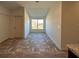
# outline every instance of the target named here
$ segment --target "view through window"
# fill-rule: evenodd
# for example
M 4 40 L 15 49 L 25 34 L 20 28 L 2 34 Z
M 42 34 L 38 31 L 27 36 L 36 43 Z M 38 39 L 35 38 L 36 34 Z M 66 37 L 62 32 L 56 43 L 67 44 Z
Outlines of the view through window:
M 44 29 L 43 24 L 44 26 L 44 20 L 42 19 L 32 19 L 32 29 Z

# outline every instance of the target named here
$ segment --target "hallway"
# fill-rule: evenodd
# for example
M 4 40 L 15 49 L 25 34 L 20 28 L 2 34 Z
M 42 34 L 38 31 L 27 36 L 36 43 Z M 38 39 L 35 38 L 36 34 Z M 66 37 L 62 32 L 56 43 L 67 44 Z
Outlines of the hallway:
M 30 35 L 26 38 L 28 39 L 10 39 L 3 41 L 5 42 L 0 43 L 0 57 L 15 57 L 15 58 L 19 57 L 17 58 L 21 57 L 25 57 L 29 58 L 30 56 L 30 58 L 37 57 L 39 58 L 44 57 L 50 57 L 57 58 L 62 57 L 60 58 L 65 57 L 63 58 L 67 57 L 67 52 L 63 51 L 59 51 L 55 46 L 53 43 L 45 33 L 33 33 L 29 34 Z

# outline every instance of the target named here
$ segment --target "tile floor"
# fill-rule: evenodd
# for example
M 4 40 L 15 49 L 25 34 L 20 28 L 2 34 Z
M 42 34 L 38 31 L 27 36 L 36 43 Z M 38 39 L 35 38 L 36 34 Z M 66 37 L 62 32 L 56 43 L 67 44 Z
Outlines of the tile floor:
M 0 58 L 66 58 L 67 56 L 67 52 L 65 51 L 61 51 L 57 49 L 53 43 L 45 33 L 33 33 L 29 34 L 30 35 L 26 38 L 28 39 L 9 39 L 1 43 L 0 44 Z

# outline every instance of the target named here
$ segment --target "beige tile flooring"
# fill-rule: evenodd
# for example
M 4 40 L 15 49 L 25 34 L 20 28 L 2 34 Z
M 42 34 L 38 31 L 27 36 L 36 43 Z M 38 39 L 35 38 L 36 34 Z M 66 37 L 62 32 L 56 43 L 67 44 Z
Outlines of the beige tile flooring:
M 1 43 L 0 44 L 0 57 L 5 58 L 63 58 L 67 57 L 67 52 L 58 50 L 53 43 L 45 33 L 33 33 L 29 34 L 30 35 L 26 38 L 28 39 L 9 39 Z

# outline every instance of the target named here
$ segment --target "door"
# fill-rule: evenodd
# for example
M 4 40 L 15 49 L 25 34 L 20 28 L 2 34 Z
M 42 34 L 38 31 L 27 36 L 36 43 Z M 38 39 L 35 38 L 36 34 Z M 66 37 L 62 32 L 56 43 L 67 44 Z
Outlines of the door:
M 10 28 L 11 32 L 11 38 L 17 38 L 15 37 L 21 38 L 19 37 L 24 37 L 24 21 L 23 17 L 19 16 L 15 16 L 13 17 L 12 15 L 10 22 L 11 20 L 10 24 L 11 23 L 10 27 L 11 25 L 11 30 Z
M 44 32 L 45 28 L 45 26 L 44 19 L 31 19 L 31 32 Z
M 22 37 L 20 38 L 24 37 L 24 20 L 22 16 L 18 16 L 14 19 L 16 19 L 16 24 L 15 22 L 16 30 L 16 37 L 20 37 L 18 38 Z

